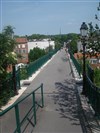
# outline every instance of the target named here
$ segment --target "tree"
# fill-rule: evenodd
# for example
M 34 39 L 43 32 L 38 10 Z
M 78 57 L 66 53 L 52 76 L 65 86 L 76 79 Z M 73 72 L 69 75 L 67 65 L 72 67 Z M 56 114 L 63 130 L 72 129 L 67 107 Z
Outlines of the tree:
M 31 51 L 30 49 L 29 56 L 29 61 L 32 62 L 36 60 L 46 54 L 44 48 L 43 50 L 37 47 L 35 49 L 34 47 Z
M 94 28 L 92 24 L 92 23 L 93 22 L 89 23 L 89 33 L 88 46 L 87 48 L 89 49 L 88 53 L 90 54 L 90 57 L 94 55 L 98 58 L 98 54 L 100 54 L 100 28 L 97 23 L 95 26 Z M 99 17 L 96 15 L 95 14 L 95 19 L 99 21 L 100 21 Z M 100 11 L 100 3 L 99 1 L 99 6 L 97 7 L 97 11 Z
M 55 49 L 60 49 L 61 47 L 60 43 L 56 41 L 55 44 Z
M 72 52 L 73 53 L 77 53 L 77 40 L 75 40 L 73 39 L 70 43 L 70 48 Z
M 97 26 L 97 23 L 95 27 L 93 27 L 92 23 L 93 22 L 89 23 L 89 35 L 87 48 L 88 50 L 88 55 L 89 53 L 90 57 L 95 56 L 98 58 L 98 54 L 100 53 L 100 30 L 98 24 Z
M 1 33 L 0 34 L 0 81 L 1 81 L 6 78 L 7 72 L 7 68 L 9 64 L 12 64 L 16 62 L 16 55 L 13 51 L 15 47 L 16 44 L 14 39 L 12 37 L 12 33 L 15 33 L 11 30 L 10 32 L 10 28 L 9 26 L 9 31 L 8 33 L 8 28 L 4 28 L 3 32 Z M 12 27 L 11 28 L 12 30 Z
M 72 34 L 68 34 L 67 38 L 69 42 L 70 39 L 70 44 L 69 45 L 71 46 L 69 46 L 72 52 L 75 53 L 77 52 L 77 41 L 79 37 L 77 34 L 71 33 Z
M 3 34 L 11 38 L 13 38 L 14 32 L 13 30 L 16 29 L 10 25 L 7 26 L 5 26 L 3 30 Z

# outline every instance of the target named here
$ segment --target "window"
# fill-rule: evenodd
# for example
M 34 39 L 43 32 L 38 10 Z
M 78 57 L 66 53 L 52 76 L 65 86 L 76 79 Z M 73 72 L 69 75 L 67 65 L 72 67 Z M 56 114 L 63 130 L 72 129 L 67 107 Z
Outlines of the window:
M 26 50 L 24 49 L 23 48 L 22 53 L 26 53 Z
M 20 45 L 18 45 L 18 48 L 20 48 Z
M 98 60 L 96 59 L 90 59 L 90 63 L 93 64 L 97 64 L 98 62 Z
M 25 44 L 22 44 L 22 48 L 25 48 Z
M 19 48 L 19 53 L 21 53 L 21 50 Z

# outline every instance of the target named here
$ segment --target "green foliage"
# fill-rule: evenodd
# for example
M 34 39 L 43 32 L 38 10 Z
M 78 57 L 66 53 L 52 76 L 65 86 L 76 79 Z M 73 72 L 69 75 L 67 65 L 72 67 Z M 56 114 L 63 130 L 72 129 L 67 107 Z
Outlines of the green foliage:
M 2 85 L 0 87 L 0 107 L 6 104 L 11 97 L 14 96 L 13 83 L 12 75 L 10 74 L 8 74 L 6 80 L 4 81 L 2 81 Z
M 7 90 L 9 91 L 5 90 L 2 92 L 2 95 L 0 95 L 0 107 L 4 106 L 13 95 L 14 95 L 14 91 L 12 90 Z
M 20 68 L 20 79 L 27 79 L 27 71 L 26 67 L 22 67 L 24 68 Z
M 29 40 L 34 40 L 32 39 L 40 40 L 44 39 L 48 37 L 47 35 L 35 34 L 31 34 L 33 35 L 27 36 L 28 41 Z
M 66 43 L 67 38 L 67 34 L 63 34 L 61 35 L 52 35 L 51 38 L 53 40 L 57 43 L 61 44 L 62 45 L 65 41 Z
M 69 43 L 68 42 L 68 46 L 74 55 L 75 52 L 76 54 L 77 52 L 77 41 L 79 37 L 77 34 L 72 33 L 67 35 L 67 40 Z
M 8 65 L 13 64 L 15 64 L 17 60 L 16 59 L 16 54 L 13 52 L 16 44 L 14 39 L 13 38 L 13 33 L 14 35 L 13 28 L 10 26 L 6 26 L 3 30 L 2 34 L 1 32 L 0 35 L 0 106 L 4 105 L 14 93 L 13 94 L 12 85 L 12 79 L 11 77 L 8 81 L 7 79 L 8 75 L 7 70 Z
M 73 54 L 76 53 L 77 53 L 77 40 L 73 39 L 70 43 L 70 48 Z
M 5 26 L 3 30 L 3 34 L 6 36 L 11 37 L 9 38 L 13 38 L 14 33 L 13 29 L 16 29 L 10 25 L 7 26 Z
M 60 49 L 61 47 L 60 43 L 59 42 L 55 42 L 55 49 Z
M 37 47 L 35 48 L 31 50 L 30 49 L 29 56 L 29 61 L 32 62 L 36 60 L 46 54 L 45 52 L 46 51 L 41 49 Z
M 51 45 L 45 49 L 45 53 L 47 53 L 53 50 L 52 46 Z
M 91 56 L 89 57 L 96 56 L 98 59 L 98 55 L 100 52 L 100 30 L 97 24 L 95 25 L 97 26 L 93 27 L 92 23 L 93 22 L 89 23 L 89 36 L 87 48 L 92 50 L 88 51 L 88 54 Z
M 14 39 L 12 37 L 12 28 L 11 30 L 11 34 L 10 31 L 10 27 L 6 27 L 3 31 L 3 33 L 0 33 L 0 81 L 2 81 L 6 76 L 6 70 L 8 65 L 11 64 L 15 63 L 17 60 L 16 61 L 16 56 L 13 51 L 15 47 L 16 44 Z
M 74 33 L 71 33 L 67 34 L 67 41 L 70 40 L 77 40 L 79 37 L 79 35 Z
M 94 82 L 96 86 L 100 88 L 100 69 L 97 69 L 97 67 L 94 71 Z

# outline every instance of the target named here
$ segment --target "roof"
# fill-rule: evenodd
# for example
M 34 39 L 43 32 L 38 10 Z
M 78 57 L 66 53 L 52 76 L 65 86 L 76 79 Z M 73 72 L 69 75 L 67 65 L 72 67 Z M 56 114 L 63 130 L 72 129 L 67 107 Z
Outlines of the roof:
M 79 52 L 78 53 L 74 53 L 74 57 L 77 59 L 81 59 L 83 56 L 83 54 Z M 92 58 L 93 60 L 93 58 L 96 59 L 97 57 L 95 56 L 91 56 L 91 58 L 89 54 L 85 54 L 88 59 Z M 97 54 L 98 57 L 99 58 L 100 58 L 100 54 Z
M 27 43 L 28 42 L 27 38 L 16 38 L 16 42 L 19 43 Z

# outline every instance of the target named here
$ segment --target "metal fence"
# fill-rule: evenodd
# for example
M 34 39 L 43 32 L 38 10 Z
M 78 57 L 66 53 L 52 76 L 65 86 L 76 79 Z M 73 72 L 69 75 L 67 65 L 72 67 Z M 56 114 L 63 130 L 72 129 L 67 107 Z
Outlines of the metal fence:
M 10 98 L 15 95 L 17 94 L 17 90 L 20 89 L 20 80 L 22 79 L 26 79 L 28 78 L 34 73 L 44 64 L 59 50 L 54 50 L 50 52 L 46 55 L 44 55 L 44 56 L 29 64 L 28 66 L 21 69 L 22 68 L 19 68 L 13 72 L 11 74 L 10 72 L 6 80 L 0 84 L 0 106 L 2 106 L 2 104 L 6 104 L 6 103 L 9 99 Z M 6 95 L 5 99 L 4 96 L 4 95 Z
M 72 60 L 79 74 L 80 76 L 82 72 L 82 68 L 78 61 L 77 61 L 70 50 L 68 51 L 70 55 L 70 57 Z
M 93 83 L 94 81 L 94 71 L 89 64 L 88 66 L 87 64 L 87 74 L 89 78 Z
M 24 133 L 30 123 L 33 127 L 35 126 L 37 121 L 37 117 L 36 113 L 39 107 L 43 108 L 44 106 L 43 90 L 43 84 L 40 85 L 40 86 L 33 91 L 28 94 L 24 97 L 18 101 L 16 102 L 12 105 L 6 109 L 4 111 L 0 112 L 0 117 L 2 118 L 5 114 L 10 112 L 11 110 L 15 112 L 16 113 L 12 113 L 15 114 L 16 124 L 16 129 L 12 132 L 15 133 Z M 22 106 L 22 105 L 20 106 L 20 104 L 27 99 L 29 98 L 30 100 L 30 104 L 32 101 L 32 104 L 29 109 L 28 107 L 26 112 L 25 110 L 25 112 L 24 116 L 21 120 L 20 107 L 23 107 Z M 38 94 L 40 94 L 40 99 L 39 97 L 38 99 L 39 96 L 37 96 L 37 99 L 36 96 L 38 90 L 40 90 Z M 20 128 L 24 125 L 25 125 L 24 128 Z M 10 129 L 5 129 L 5 130 L 9 130 Z M 28 121 L 27 122 L 27 123 L 24 122 Z M 10 122 L 9 120 L 8 122 Z M 7 125 L 5 126 L 7 127 Z M 24 110 L 23 111 L 24 113 Z M 8 127 L 9 128 L 9 125 Z
M 20 89 L 20 69 L 19 69 L 15 71 L 15 77 L 12 75 L 14 74 L 10 73 L 5 81 L 0 84 L 0 102 L 1 100 L 0 106 L 2 102 L 4 104 L 5 104 L 9 98 L 15 95 L 15 88 L 13 87 L 16 87 L 17 90 Z M 14 78 L 16 79 L 15 86 L 14 84 Z M 6 96 L 4 99 L 4 94 Z
M 44 55 L 44 56 L 29 64 L 26 68 L 27 74 L 27 79 L 29 77 L 34 73 L 43 65 L 57 52 L 57 50 L 53 50 L 55 51 L 50 52 L 46 55 Z
M 94 109 L 96 115 L 97 114 L 99 117 L 100 115 L 100 88 L 95 86 L 93 82 L 94 78 L 94 72 L 92 68 L 88 65 L 87 66 L 86 81 L 86 94 L 93 109 Z M 72 51 L 69 51 L 70 57 L 72 60 L 79 74 L 83 71 L 82 70 L 81 66 L 75 58 L 71 52 Z
M 86 78 L 86 93 L 89 100 L 89 102 L 94 110 L 96 115 L 100 116 L 100 88 L 96 87 L 87 75 Z

